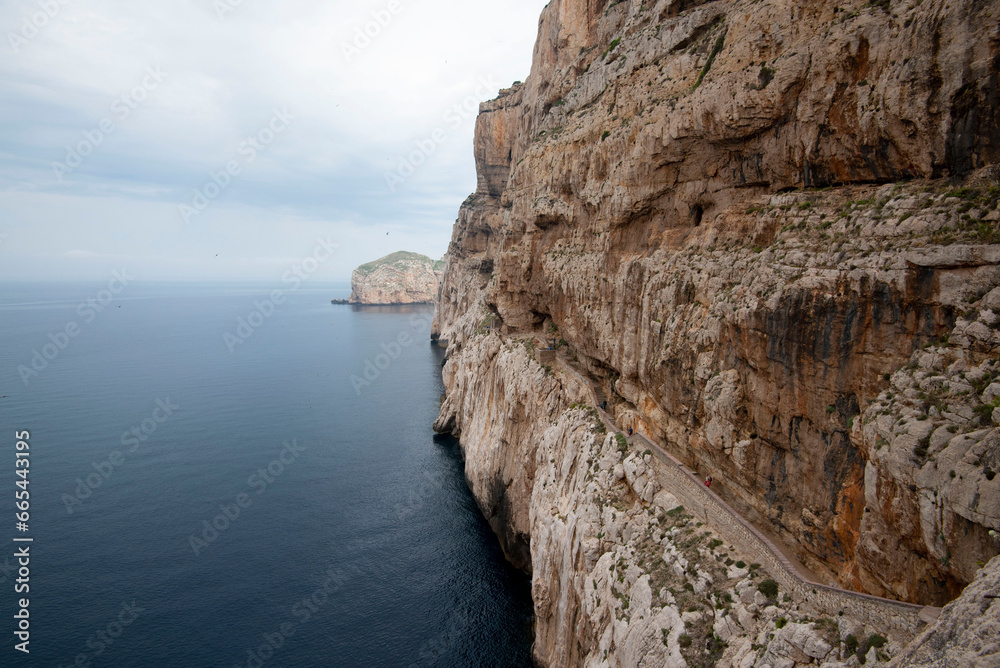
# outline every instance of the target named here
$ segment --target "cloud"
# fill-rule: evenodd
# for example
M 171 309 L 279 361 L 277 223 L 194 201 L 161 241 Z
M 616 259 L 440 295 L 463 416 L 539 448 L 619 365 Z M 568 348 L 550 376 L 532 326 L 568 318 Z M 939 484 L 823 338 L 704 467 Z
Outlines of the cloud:
M 101 257 L 101 255 L 92 251 L 84 250 L 80 250 L 78 249 L 69 251 L 63 254 L 63 257 L 70 258 L 94 258 Z
M 293 240 L 306 246 L 320 229 L 343 236 L 344 263 L 337 278 L 347 278 L 353 265 L 403 247 L 437 257 L 445 251 L 459 204 L 476 187 L 472 151 L 474 114 L 455 115 L 454 109 L 527 75 L 542 0 L 514 0 L 501 4 L 439 0 L 311 1 L 246 0 L 220 17 L 210 1 L 78 0 L 67 3 L 26 41 L 0 58 L 0 204 L 7 206 L 9 242 L 1 248 L 0 279 L 14 277 L 33 258 L 30 271 L 46 278 L 105 273 L 104 252 L 59 265 L 59 258 L 82 248 L 109 249 L 110 256 L 149 258 L 150 278 L 267 277 L 268 257 L 296 257 Z M 187 227 L 177 208 L 235 159 L 241 171 Z M 39 10 L 37 2 L 18 0 L 0 5 L 0 27 L 10 41 Z M 385 177 L 440 131 L 445 133 L 411 176 L 391 191 Z M 250 161 L 246 157 L 247 142 L 264 134 L 276 110 L 287 110 L 295 119 Z M 209 250 L 234 243 L 239 257 L 220 264 Z M 13 246 L 22 259 L 11 258 Z

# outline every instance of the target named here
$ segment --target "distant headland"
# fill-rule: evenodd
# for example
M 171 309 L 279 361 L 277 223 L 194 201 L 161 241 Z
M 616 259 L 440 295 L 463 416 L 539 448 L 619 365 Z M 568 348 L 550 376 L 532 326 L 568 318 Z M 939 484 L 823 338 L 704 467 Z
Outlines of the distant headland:
M 432 303 L 436 296 L 440 280 L 445 264 L 443 260 L 437 261 L 420 254 L 404 251 L 400 251 L 356 268 L 352 275 L 352 294 L 348 300 L 332 300 L 333 304 L 379 305 Z

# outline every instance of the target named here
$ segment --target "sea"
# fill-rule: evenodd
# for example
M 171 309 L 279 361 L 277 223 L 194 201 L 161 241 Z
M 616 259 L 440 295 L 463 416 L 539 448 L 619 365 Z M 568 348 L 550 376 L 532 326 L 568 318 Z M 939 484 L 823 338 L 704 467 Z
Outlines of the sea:
M 430 341 L 431 306 L 362 307 L 331 305 L 331 299 L 348 297 L 347 284 L 272 285 L 264 283 L 143 283 L 113 281 L 93 283 L 0 283 L 0 472 L 0 613 L 0 667 L 274 668 L 462 666 L 529 666 L 533 623 L 529 579 L 509 566 L 468 489 L 458 443 L 431 431 L 441 401 L 443 351 Z

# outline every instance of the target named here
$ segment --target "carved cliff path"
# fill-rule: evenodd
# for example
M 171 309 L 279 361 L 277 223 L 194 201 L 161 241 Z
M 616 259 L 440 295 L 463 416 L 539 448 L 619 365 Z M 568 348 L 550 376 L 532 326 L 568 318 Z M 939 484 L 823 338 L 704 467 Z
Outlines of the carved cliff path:
M 942 608 L 917 605 L 874 596 L 824 584 L 792 555 L 790 550 L 767 532 L 755 526 L 723 500 L 720 495 L 705 486 L 703 480 L 661 445 L 640 434 L 626 436 L 600 404 L 606 399 L 597 382 L 561 351 L 539 349 L 540 363 L 557 365 L 564 372 L 576 375 L 591 391 L 594 406 L 606 427 L 613 433 L 622 434 L 629 443 L 651 451 L 659 462 L 665 465 L 664 476 L 671 484 L 664 486 L 691 511 L 697 512 L 732 543 L 738 545 L 762 564 L 770 574 L 786 588 L 795 590 L 831 616 L 848 608 L 860 616 L 914 633 L 924 624 L 931 624 L 940 616 Z
M 609 412 L 602 408 L 606 396 L 596 380 L 564 354 L 556 351 L 556 355 L 550 358 L 558 361 L 561 367 L 578 376 L 592 391 L 595 406 L 605 423 L 613 432 L 622 434 L 631 445 L 639 443 L 642 449 L 648 449 L 660 455 L 659 459 L 667 458 L 665 462 L 678 468 L 695 483 L 704 484 L 700 474 L 686 465 L 660 445 L 653 442 L 639 432 L 629 436 L 615 424 Z M 762 536 L 777 558 L 782 560 L 787 568 L 795 572 L 802 581 L 821 584 L 820 578 L 803 564 L 794 556 L 793 551 L 771 532 L 752 524 L 728 504 L 717 491 L 706 487 L 704 492 L 714 497 L 717 502 L 728 510 L 733 517 L 751 527 Z M 717 488 L 723 481 L 713 480 Z M 542 351 L 544 361 L 547 351 Z

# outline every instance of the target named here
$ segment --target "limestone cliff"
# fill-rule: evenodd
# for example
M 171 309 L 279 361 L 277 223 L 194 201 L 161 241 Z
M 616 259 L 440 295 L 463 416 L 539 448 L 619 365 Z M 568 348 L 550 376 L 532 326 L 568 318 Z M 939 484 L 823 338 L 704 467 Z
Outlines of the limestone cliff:
M 565 361 L 538 347 L 535 339 L 503 336 L 484 323 L 445 368 L 446 383 L 451 387 L 436 428 L 460 433 L 470 486 L 513 563 L 532 571 L 532 593 L 537 618 L 534 656 L 541 666 L 820 666 L 838 668 L 858 665 L 858 656 L 872 655 L 866 665 L 877 668 L 907 645 L 913 630 L 863 618 L 849 607 L 832 611 L 792 588 L 779 587 L 756 560 L 760 555 L 725 539 L 710 516 L 681 489 L 652 451 L 635 448 L 620 434 L 611 434 L 595 409 L 586 379 Z
M 433 301 L 437 293 L 444 262 L 436 262 L 425 256 L 415 253 L 400 251 L 359 267 L 352 274 L 352 293 L 347 303 L 375 305 L 429 303 Z
M 563 460 L 562 476 L 601 457 L 565 420 L 572 403 L 586 403 L 581 388 L 510 352 L 512 340 L 554 340 L 601 389 L 616 423 L 648 437 L 697 470 L 715 476 L 725 501 L 776 534 L 821 578 L 849 589 L 939 606 L 955 598 L 1000 548 L 987 534 L 1000 526 L 998 459 L 1000 316 L 1000 245 L 997 160 L 1000 156 L 1000 3 L 968 0 L 849 2 L 553 0 L 542 14 L 530 77 L 481 107 L 475 142 L 479 189 L 460 208 L 438 301 L 434 332 L 449 343 L 445 398 L 437 428 L 460 433 L 472 488 L 513 561 L 536 574 L 537 656 L 546 665 L 630 665 L 627 637 L 634 621 L 594 621 L 584 581 L 608 550 L 653 579 L 658 565 L 643 564 L 627 537 L 607 546 L 596 536 L 610 520 L 588 508 L 588 496 L 610 503 L 611 487 L 560 494 L 561 512 L 546 514 L 539 507 L 553 481 L 539 471 Z M 729 641 L 724 665 L 789 665 L 806 662 L 801 651 L 766 659 L 771 644 L 752 640 L 759 628 L 748 622 Z M 636 516 L 669 506 L 633 492 L 620 503 Z M 563 526 L 569 514 L 586 515 L 594 530 Z M 745 638 L 757 649 L 757 660 L 732 652 Z
M 996 558 L 987 567 L 980 571 L 961 597 L 946 607 L 937 623 L 918 638 L 893 663 L 893 667 L 932 668 L 947 666 L 967 666 L 971 668 L 990 668 L 1000 665 L 1000 558 Z

